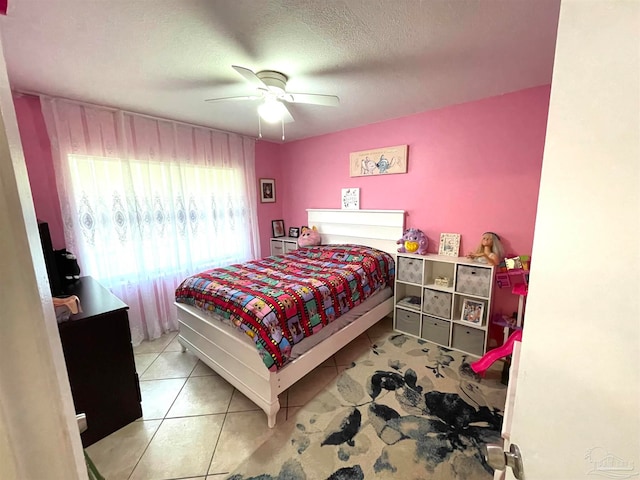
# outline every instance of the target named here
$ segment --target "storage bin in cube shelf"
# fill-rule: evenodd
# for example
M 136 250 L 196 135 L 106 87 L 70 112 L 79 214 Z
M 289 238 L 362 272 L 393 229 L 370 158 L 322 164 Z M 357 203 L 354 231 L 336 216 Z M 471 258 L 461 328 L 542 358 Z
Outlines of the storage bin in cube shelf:
M 415 312 L 411 312 L 404 310 L 400 309 L 396 309 L 396 324 L 395 328 L 403 332 L 408 333 L 412 335 L 419 336 L 420 332 L 420 314 Z
M 429 289 L 425 289 L 423 297 L 423 312 L 443 318 L 450 319 L 451 317 L 451 308 L 452 294 L 445 292 Z
M 404 257 L 398 257 L 398 280 L 406 282 L 421 284 L 422 283 L 423 261 L 419 259 Z
M 449 332 L 450 322 L 426 316 L 423 322 L 421 336 L 428 340 L 444 346 L 449 346 Z
M 459 324 L 453 324 L 452 339 L 451 347 L 470 353 L 477 356 L 482 356 L 484 353 L 485 333 L 481 330 L 469 327 Z
M 490 292 L 491 280 L 491 269 L 486 267 L 480 267 L 464 265 L 458 265 L 458 269 L 456 277 L 456 291 L 462 293 L 478 296 L 488 297 Z

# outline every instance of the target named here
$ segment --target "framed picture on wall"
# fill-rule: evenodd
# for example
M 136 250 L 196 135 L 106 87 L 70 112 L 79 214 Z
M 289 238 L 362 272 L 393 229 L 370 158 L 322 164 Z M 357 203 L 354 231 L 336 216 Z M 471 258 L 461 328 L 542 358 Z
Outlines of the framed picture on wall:
M 261 203 L 275 203 L 276 199 L 275 190 L 275 179 L 262 178 L 259 180 L 260 190 L 260 199 Z
M 274 238 L 280 237 L 284 237 L 285 233 L 284 220 L 273 220 L 272 223 L 272 233 Z
M 388 147 L 378 148 L 350 153 L 349 160 L 349 165 L 350 177 L 407 173 L 407 145 L 397 145 Z

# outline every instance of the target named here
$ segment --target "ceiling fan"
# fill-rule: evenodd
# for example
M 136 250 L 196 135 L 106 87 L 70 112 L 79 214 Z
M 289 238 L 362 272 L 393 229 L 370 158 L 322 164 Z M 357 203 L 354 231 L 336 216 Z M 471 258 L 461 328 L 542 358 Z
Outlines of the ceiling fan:
M 291 103 L 308 104 L 327 106 L 338 106 L 340 101 L 337 96 L 331 95 L 304 93 L 295 93 L 286 91 L 287 76 L 280 72 L 269 70 L 256 72 L 244 67 L 233 65 L 232 67 L 250 83 L 258 91 L 252 95 L 225 97 L 208 99 L 204 101 L 213 102 L 235 100 L 261 100 L 258 110 L 259 117 L 270 123 L 281 122 L 286 123 L 295 121 L 285 104 Z

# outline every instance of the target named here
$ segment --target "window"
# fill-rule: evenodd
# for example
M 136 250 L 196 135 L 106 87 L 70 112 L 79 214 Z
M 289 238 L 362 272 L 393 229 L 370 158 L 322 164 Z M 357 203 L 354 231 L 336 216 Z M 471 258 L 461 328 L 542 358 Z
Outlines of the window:
M 249 224 L 246 191 L 243 172 L 238 169 L 189 164 L 141 161 L 89 156 L 69 155 L 68 159 L 78 224 L 84 245 L 82 262 L 89 272 L 100 272 L 100 278 L 125 279 L 132 275 L 159 276 L 181 272 L 193 272 L 251 258 L 247 239 Z

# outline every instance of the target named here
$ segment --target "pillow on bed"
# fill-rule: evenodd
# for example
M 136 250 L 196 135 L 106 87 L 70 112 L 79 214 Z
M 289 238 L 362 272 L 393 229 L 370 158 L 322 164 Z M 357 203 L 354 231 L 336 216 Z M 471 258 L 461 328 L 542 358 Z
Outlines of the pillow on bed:
M 320 233 L 315 226 L 311 227 L 313 228 L 303 227 L 301 234 L 298 240 L 298 244 L 300 247 L 315 246 L 320 245 L 321 243 Z

